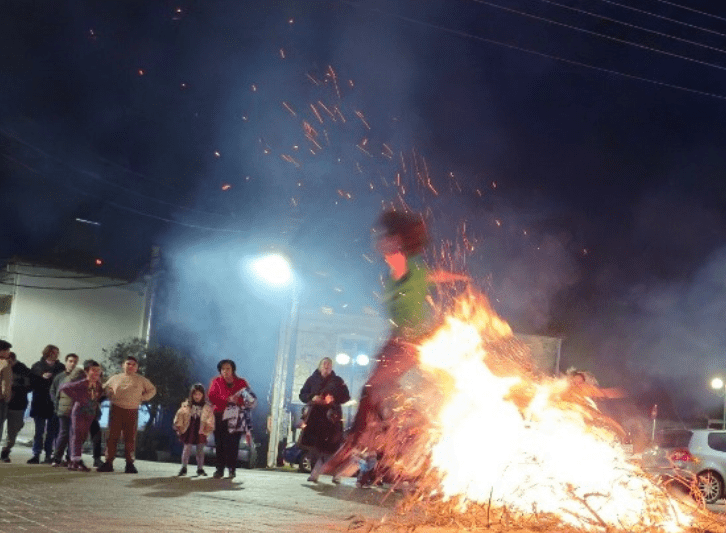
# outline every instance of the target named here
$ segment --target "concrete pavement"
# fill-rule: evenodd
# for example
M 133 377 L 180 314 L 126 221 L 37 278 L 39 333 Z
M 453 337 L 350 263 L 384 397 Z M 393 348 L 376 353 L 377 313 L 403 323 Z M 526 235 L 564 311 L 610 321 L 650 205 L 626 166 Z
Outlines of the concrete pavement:
M 352 478 L 338 486 L 333 485 L 327 476 L 317 485 L 306 482 L 307 475 L 291 471 L 239 470 L 235 481 L 211 479 L 213 467 L 206 467 L 210 477 L 196 477 L 194 465 L 190 465 L 191 476 L 177 479 L 179 464 L 138 461 L 139 475 L 123 474 L 124 460 L 118 458 L 114 465 L 117 471 L 108 474 L 71 472 L 63 468 L 53 468 L 48 465 L 26 465 L 30 452 L 28 448 L 16 446 L 11 453 L 12 464 L 0 464 L 0 533 L 102 533 L 149 531 L 156 532 L 288 532 L 317 533 L 346 531 L 361 519 L 376 521 L 393 512 L 398 495 L 371 490 L 356 489 Z M 89 457 L 84 459 L 88 465 L 92 462 Z

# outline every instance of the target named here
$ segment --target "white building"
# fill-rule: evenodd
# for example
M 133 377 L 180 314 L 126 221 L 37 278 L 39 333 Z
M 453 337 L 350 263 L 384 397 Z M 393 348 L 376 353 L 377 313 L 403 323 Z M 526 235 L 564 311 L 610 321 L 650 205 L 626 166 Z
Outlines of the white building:
M 66 353 L 78 353 L 81 361 L 88 358 L 102 359 L 102 349 L 112 347 L 115 343 L 134 337 L 145 338 L 148 329 L 147 296 L 147 282 L 131 282 L 68 271 L 11 262 L 0 275 L 0 337 L 11 343 L 18 359 L 29 366 L 40 359 L 43 348 L 48 344 L 59 346 L 61 362 Z

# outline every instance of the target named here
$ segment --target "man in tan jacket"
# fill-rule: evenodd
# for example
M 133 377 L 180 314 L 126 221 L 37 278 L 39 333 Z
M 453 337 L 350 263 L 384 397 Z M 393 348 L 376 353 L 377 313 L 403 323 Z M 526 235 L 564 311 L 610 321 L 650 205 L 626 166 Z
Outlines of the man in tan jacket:
M 9 342 L 0 339 L 0 436 L 2 434 L 8 413 L 8 404 L 12 395 L 12 366 L 9 361 L 10 355 L 10 350 L 12 346 Z
M 117 443 L 122 432 L 124 437 L 126 464 L 125 473 L 139 473 L 134 465 L 136 435 L 138 423 L 138 410 L 142 402 L 147 401 L 154 397 L 156 393 L 156 388 L 148 379 L 137 374 L 138 368 L 138 361 L 134 356 L 128 356 L 123 365 L 124 372 L 112 376 L 103 386 L 105 392 L 111 402 L 111 408 L 109 418 L 109 433 L 106 451 L 106 461 L 97 468 L 97 472 L 112 472 Z

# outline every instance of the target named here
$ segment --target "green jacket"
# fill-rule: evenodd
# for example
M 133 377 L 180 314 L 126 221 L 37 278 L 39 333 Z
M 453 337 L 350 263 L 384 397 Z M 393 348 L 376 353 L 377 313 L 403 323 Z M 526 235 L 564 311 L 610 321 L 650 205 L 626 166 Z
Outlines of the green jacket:
M 389 318 L 393 325 L 392 336 L 412 339 L 426 333 L 430 326 L 431 318 L 431 310 L 425 299 L 429 292 L 430 283 L 428 277 L 428 270 L 421 256 L 414 256 L 407 259 L 407 272 L 400 280 L 387 279 L 385 285 L 385 303 L 387 307 Z
M 50 390 L 50 395 L 54 405 L 56 414 L 60 416 L 70 417 L 73 404 L 73 400 L 64 393 L 59 391 L 60 386 L 65 383 L 77 381 L 85 378 L 85 373 L 82 368 L 77 366 L 70 374 L 64 371 L 57 375 L 53 380 Z

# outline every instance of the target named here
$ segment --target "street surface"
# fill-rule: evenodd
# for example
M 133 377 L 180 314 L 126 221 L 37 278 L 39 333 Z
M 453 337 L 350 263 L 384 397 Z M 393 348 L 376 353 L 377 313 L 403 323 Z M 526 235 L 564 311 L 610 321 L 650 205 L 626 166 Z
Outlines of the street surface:
M 108 474 L 71 472 L 64 468 L 54 468 L 48 465 L 26 465 L 31 450 L 23 446 L 16 446 L 11 453 L 12 464 L 0 464 L 0 533 L 7 533 L 62 533 L 171 532 L 257 532 L 272 533 L 293 532 L 310 533 L 343 532 L 360 525 L 361 520 L 379 521 L 385 514 L 392 514 L 397 496 L 393 494 L 386 498 L 384 492 L 356 489 L 352 477 L 337 487 L 326 477 L 317 485 L 306 482 L 307 475 L 293 471 L 239 470 L 236 480 L 212 479 L 213 467 L 206 467 L 209 477 L 197 477 L 195 465 L 190 465 L 191 476 L 177 478 L 179 464 L 137 461 L 139 475 L 123 474 L 124 461 L 117 458 L 114 464 L 116 472 Z
M 319 484 L 307 483 L 307 475 L 293 471 L 240 469 L 235 480 L 212 480 L 213 467 L 207 466 L 208 477 L 196 477 L 194 464 L 189 466 L 190 476 L 178 478 L 179 464 L 137 461 L 138 475 L 123 474 L 124 461 L 118 458 L 114 465 L 117 471 L 109 474 L 70 472 L 64 468 L 53 468 L 48 465 L 26 465 L 31 450 L 24 446 L 16 446 L 11 454 L 12 464 L 0 464 L 0 533 L 67 533 L 186 532 L 317 533 L 358 531 L 366 533 L 383 519 L 388 523 L 406 519 L 396 515 L 394 508 L 400 496 L 375 489 L 357 489 L 351 477 L 338 486 L 332 484 L 329 477 L 322 477 Z M 445 533 L 461 530 L 454 528 L 417 527 L 417 533 Z M 726 507 L 722 501 L 708 509 L 724 514 Z M 393 526 L 375 529 L 382 533 L 400 530 Z

